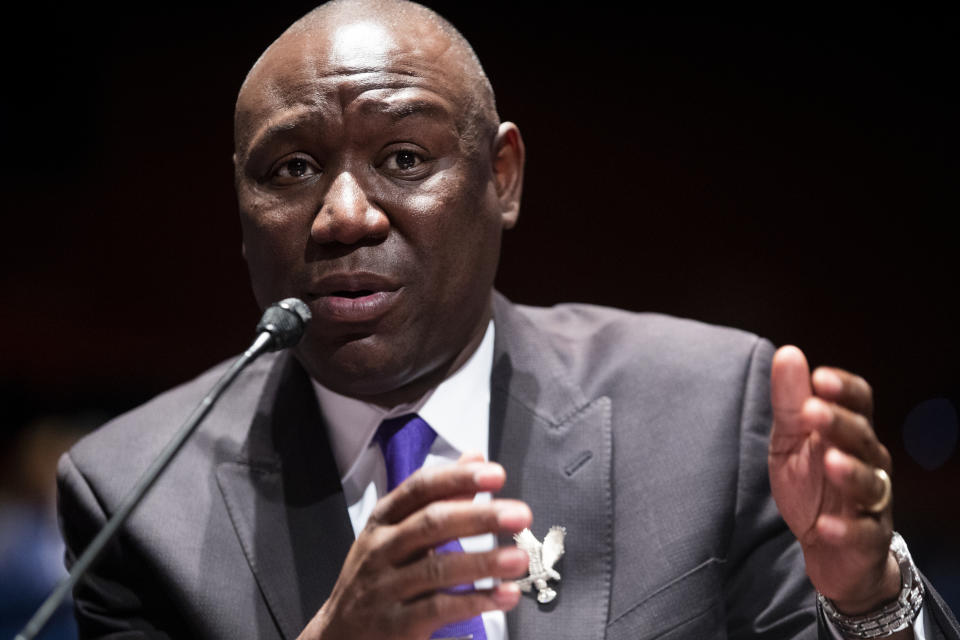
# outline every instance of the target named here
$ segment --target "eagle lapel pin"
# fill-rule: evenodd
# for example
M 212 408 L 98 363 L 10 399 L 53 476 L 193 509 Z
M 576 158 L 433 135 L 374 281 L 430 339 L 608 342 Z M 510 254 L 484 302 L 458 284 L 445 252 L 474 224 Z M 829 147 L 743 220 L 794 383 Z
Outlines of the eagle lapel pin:
M 543 604 L 549 603 L 555 599 L 557 592 L 548 586 L 547 580 L 561 581 L 561 576 L 553 567 L 564 554 L 564 539 L 566 531 L 564 527 L 558 526 L 552 526 L 546 535 L 542 544 L 529 529 L 525 529 L 519 533 L 514 535 L 518 548 L 526 551 L 529 557 L 529 576 L 518 581 L 518 585 L 523 592 L 530 592 L 532 587 L 537 587 L 537 601 Z

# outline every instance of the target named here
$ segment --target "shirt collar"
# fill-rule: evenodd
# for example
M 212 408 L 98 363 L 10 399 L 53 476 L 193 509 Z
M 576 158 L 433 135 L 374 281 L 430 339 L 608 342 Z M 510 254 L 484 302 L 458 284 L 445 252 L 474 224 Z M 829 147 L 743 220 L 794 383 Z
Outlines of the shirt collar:
M 493 359 L 494 325 L 491 319 L 480 345 L 463 366 L 416 402 L 400 405 L 387 409 L 334 392 L 314 381 L 313 383 L 323 417 L 328 427 L 328 435 L 342 480 L 348 477 L 363 453 L 370 445 L 379 425 L 384 419 L 410 413 L 417 413 L 437 432 L 438 438 L 461 454 L 467 451 L 478 451 L 488 456 L 488 441 L 490 386 Z

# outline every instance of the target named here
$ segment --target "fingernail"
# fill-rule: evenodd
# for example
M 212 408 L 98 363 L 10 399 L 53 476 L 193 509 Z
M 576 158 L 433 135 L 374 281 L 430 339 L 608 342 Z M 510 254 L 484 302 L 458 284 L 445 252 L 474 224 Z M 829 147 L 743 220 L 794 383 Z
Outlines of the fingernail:
M 505 582 L 496 586 L 492 593 L 492 598 L 498 607 L 503 608 L 508 608 L 513 606 L 519 601 L 520 592 L 518 585 L 513 582 Z
M 816 422 L 815 426 L 826 425 L 830 424 L 833 420 L 833 411 L 827 403 L 816 397 L 809 397 L 804 404 L 803 411 L 807 414 L 808 418 L 813 418 Z
M 833 466 L 846 466 L 846 455 L 837 448 L 832 447 L 827 450 L 825 456 L 825 460 L 828 465 Z
M 493 463 L 489 463 L 481 466 L 474 474 L 475 483 L 480 486 L 485 486 L 505 480 L 505 471 L 501 465 Z
M 813 376 L 815 385 L 820 393 L 836 394 L 842 391 L 843 385 L 842 380 L 833 372 L 828 369 L 819 368 L 815 371 Z
M 532 518 L 532 514 L 528 506 L 524 504 L 510 504 L 499 509 L 497 517 L 498 524 L 501 528 L 518 530 L 528 526 Z
M 497 558 L 498 567 L 502 573 L 512 573 L 524 571 L 529 566 L 529 559 L 526 552 L 517 548 L 507 548 L 500 551 Z
M 486 459 L 482 452 L 470 450 L 463 453 L 460 457 L 459 462 L 467 463 L 474 462 L 482 462 Z
M 819 535 L 829 543 L 835 544 L 841 542 L 846 532 L 846 526 L 844 522 L 838 518 L 821 516 L 817 523 L 817 531 Z

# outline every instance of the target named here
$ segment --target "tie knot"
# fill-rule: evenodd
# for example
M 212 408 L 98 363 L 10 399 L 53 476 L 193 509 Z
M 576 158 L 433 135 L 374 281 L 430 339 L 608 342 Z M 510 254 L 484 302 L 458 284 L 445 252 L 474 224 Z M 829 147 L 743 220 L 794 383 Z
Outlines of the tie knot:
M 374 438 L 380 447 L 383 454 L 387 471 L 388 491 L 392 491 L 410 475 L 422 466 L 437 434 L 421 417 L 415 414 L 407 414 L 399 417 L 383 420 Z

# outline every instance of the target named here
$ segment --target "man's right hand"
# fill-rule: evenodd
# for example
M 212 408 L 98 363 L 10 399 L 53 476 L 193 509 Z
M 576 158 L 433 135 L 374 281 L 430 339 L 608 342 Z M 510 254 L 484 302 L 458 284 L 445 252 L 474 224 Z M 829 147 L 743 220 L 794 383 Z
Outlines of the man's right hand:
M 453 622 L 468 619 L 488 610 L 508 610 L 516 606 L 521 594 L 515 582 L 504 582 L 489 590 L 448 593 L 444 589 L 488 577 L 511 579 L 522 576 L 528 568 L 528 554 L 512 546 L 479 553 L 433 553 L 433 549 L 448 540 L 487 533 L 515 533 L 531 525 L 532 514 L 525 502 L 495 499 L 486 504 L 473 503 L 475 493 L 499 491 L 505 482 L 505 470 L 498 464 L 481 462 L 474 456 L 466 455 L 455 465 L 419 470 L 379 501 L 348 554 L 330 597 L 300 635 L 301 640 L 351 639 L 358 640 L 388 637 L 399 640 L 426 640 L 436 629 Z

